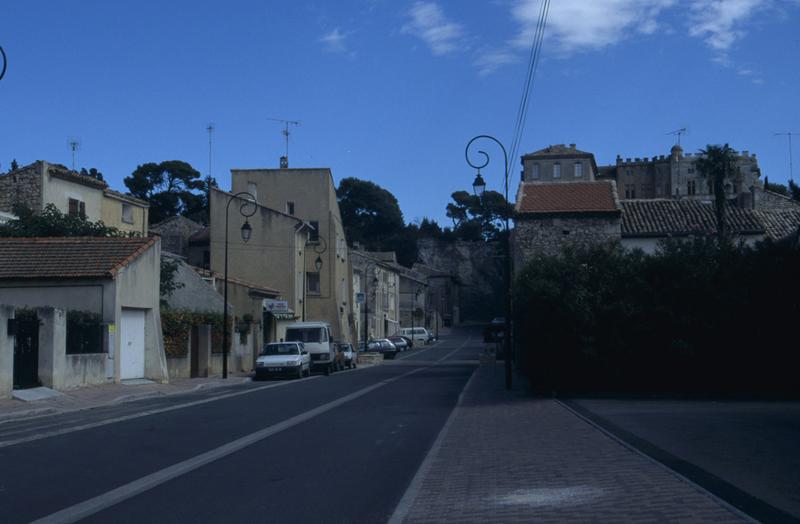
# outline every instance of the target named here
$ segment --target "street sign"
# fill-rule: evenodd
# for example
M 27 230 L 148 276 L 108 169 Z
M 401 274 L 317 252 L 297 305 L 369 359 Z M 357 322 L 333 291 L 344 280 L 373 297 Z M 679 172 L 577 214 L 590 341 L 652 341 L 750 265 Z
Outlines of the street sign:
M 361 292 L 357 293 L 356 294 L 356 303 L 359 304 L 363 304 L 365 301 L 365 297 L 366 299 L 365 293 Z
M 289 308 L 288 301 L 270 300 L 265 300 L 264 305 L 267 312 L 272 313 L 289 313 Z

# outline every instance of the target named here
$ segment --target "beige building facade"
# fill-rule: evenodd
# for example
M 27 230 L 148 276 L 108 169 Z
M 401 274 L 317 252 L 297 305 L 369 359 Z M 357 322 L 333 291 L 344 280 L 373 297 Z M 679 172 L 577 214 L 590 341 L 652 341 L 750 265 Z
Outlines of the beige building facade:
M 305 257 L 301 267 L 305 268 L 303 291 L 298 298 L 300 308 L 296 310 L 304 321 L 321 321 L 330 323 L 336 340 L 351 342 L 353 338 L 354 321 L 352 302 L 352 270 L 350 265 L 346 239 L 337 200 L 332 174 L 329 168 L 286 169 L 232 169 L 232 193 L 246 191 L 254 195 L 261 206 L 309 224 L 310 228 Z
M 0 212 L 11 213 L 16 203 L 23 203 L 35 212 L 41 212 L 47 204 L 52 204 L 62 213 L 70 215 L 82 215 L 93 221 L 102 221 L 107 225 L 128 232 L 135 232 L 145 236 L 148 232 L 148 218 L 149 204 L 136 198 L 110 189 L 104 181 L 72 171 L 62 165 L 49 163 L 45 161 L 36 162 L 0 176 Z

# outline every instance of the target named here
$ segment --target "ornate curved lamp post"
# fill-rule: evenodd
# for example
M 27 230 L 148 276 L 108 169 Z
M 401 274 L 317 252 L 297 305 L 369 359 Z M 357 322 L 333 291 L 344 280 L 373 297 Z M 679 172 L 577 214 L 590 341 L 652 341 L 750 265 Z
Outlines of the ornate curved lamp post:
M 369 296 L 367 280 L 368 269 L 366 268 L 372 267 L 374 272 L 375 264 L 373 263 L 368 263 L 365 267 L 363 274 L 364 284 L 364 351 L 366 352 L 369 339 L 368 326 L 368 310 Z M 377 276 L 374 276 L 372 283 L 374 291 L 377 291 L 377 287 L 379 283 Z M 377 294 L 376 296 L 376 303 L 377 301 Z
M 507 390 L 512 388 L 511 339 L 512 291 L 512 271 L 511 244 L 509 219 L 506 215 L 504 220 L 506 237 L 505 300 L 505 324 L 503 340 L 504 346 L 505 382 Z M 507 203 L 508 201 L 509 172 L 507 152 L 502 143 L 494 137 L 489 135 L 478 135 L 469 141 L 465 149 L 465 157 L 469 166 L 477 169 L 477 174 L 473 183 L 473 190 L 478 197 L 482 197 L 486 187 L 486 183 L 481 175 L 480 170 L 488 165 L 490 161 L 489 155 L 483 149 L 476 152 L 483 157 L 482 162 L 472 163 L 469 155 L 470 147 L 475 141 L 483 139 L 492 141 L 498 145 L 503 152 L 504 162 L 504 196 Z
M 0 59 L 2 62 L 2 64 L 0 64 L 0 81 L 3 78 L 7 70 L 7 57 L 5 52 L 2 47 L 1 45 L 0 47 Z
M 327 243 L 323 237 L 319 236 L 316 242 L 306 241 L 303 253 L 303 280 L 302 319 L 305 323 L 306 319 L 307 285 L 308 286 L 305 256 L 306 251 L 309 246 L 313 246 L 313 250 L 318 255 L 314 263 L 320 279 L 320 287 L 321 285 L 321 270 L 323 266 L 323 261 L 321 257 L 327 250 Z
M 257 210 L 257 201 L 255 196 L 246 191 L 237 193 L 230 198 L 226 205 L 225 224 L 224 261 L 224 294 L 223 317 L 223 379 L 227 379 L 228 373 L 228 321 L 227 317 L 228 309 L 228 246 L 229 212 L 230 206 L 233 201 L 238 199 L 243 201 L 239 208 L 239 212 L 245 219 L 245 223 L 241 226 L 240 231 L 243 242 L 247 243 L 252 235 L 252 226 L 248 223 L 248 218 L 254 215 Z M 249 206 L 252 206 L 252 211 L 248 213 L 245 209 Z M 249 199 L 241 198 L 243 197 L 249 197 Z

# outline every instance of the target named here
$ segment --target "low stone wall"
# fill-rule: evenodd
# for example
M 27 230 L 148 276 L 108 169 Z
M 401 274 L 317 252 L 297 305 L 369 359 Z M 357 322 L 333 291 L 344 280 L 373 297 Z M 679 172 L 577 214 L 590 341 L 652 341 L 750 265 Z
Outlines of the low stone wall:
M 380 353 L 370 352 L 364 353 L 357 353 L 357 365 L 374 365 L 383 363 L 384 359 L 384 355 Z
M 170 379 L 183 378 L 190 378 L 191 374 L 191 360 L 189 355 L 182 357 L 166 357 L 167 364 L 168 376 Z

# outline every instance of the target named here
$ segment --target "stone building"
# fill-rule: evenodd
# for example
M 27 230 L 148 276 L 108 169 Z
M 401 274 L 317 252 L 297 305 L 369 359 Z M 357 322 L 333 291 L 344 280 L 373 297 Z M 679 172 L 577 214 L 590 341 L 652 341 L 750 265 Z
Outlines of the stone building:
M 398 332 L 400 327 L 400 302 L 401 280 L 393 251 L 390 259 L 385 256 L 389 253 L 371 253 L 352 248 L 348 251 L 353 273 L 353 313 L 355 329 L 355 339 L 363 343 L 366 322 L 367 339 L 383 338 Z
M 159 234 L 162 240 L 162 250 L 171 253 L 187 258 L 189 257 L 189 239 L 196 233 L 204 229 L 203 225 L 181 215 L 177 215 L 166 219 L 156 224 L 150 226 L 150 231 Z
M 24 204 L 35 212 L 41 212 L 47 204 L 52 204 L 64 214 L 85 216 L 92 221 L 102 221 L 107 225 L 128 232 L 135 232 L 147 236 L 149 204 L 132 196 L 112 190 L 104 181 L 72 171 L 62 165 L 49 163 L 45 161 L 37 161 L 31 164 L 7 173 L 0 175 L 0 212 L 10 213 L 16 203 Z
M 620 242 L 621 236 L 621 218 L 622 212 L 614 181 L 555 183 L 524 182 L 520 184 L 515 206 L 515 227 L 512 238 L 514 249 L 515 271 L 520 271 L 528 260 L 538 255 L 559 255 L 564 247 L 581 248 L 597 244 Z

